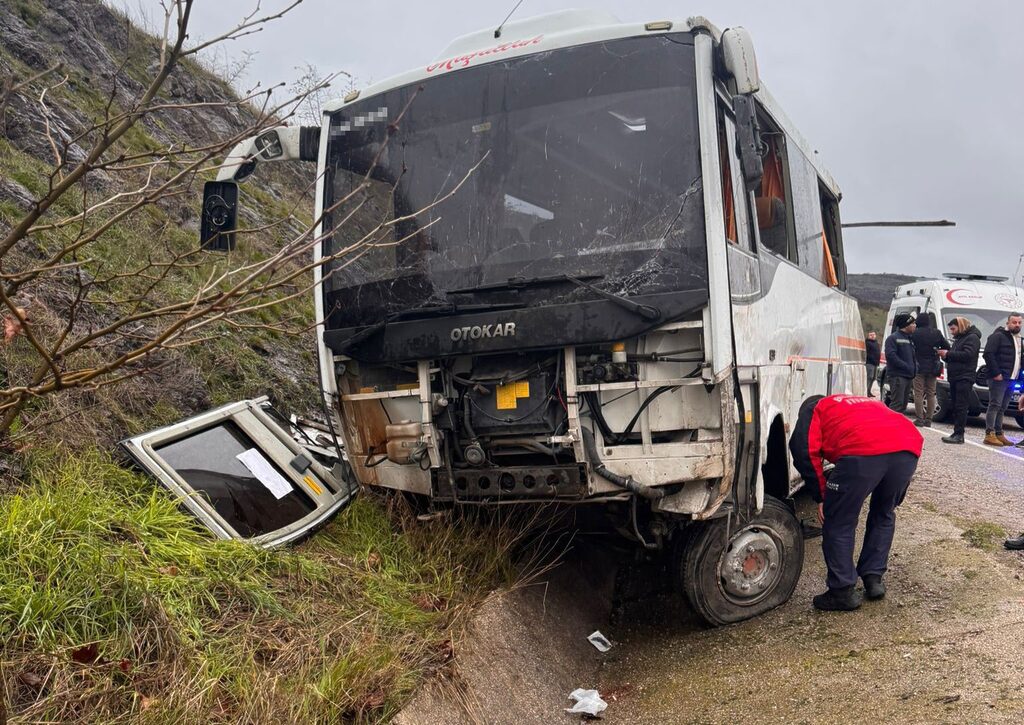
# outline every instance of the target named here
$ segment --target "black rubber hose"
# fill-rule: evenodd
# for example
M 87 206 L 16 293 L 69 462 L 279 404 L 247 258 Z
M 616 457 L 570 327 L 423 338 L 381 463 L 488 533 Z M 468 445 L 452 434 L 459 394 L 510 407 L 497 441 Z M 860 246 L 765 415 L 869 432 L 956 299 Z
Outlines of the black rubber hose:
M 647 397 L 639 407 L 636 413 L 623 431 L 614 437 L 618 440 L 622 440 L 633 432 L 632 431 L 644 410 L 659 396 L 666 392 L 676 390 L 681 386 L 663 386 L 656 389 L 652 394 Z
M 602 433 L 603 436 L 606 440 L 615 442 L 617 434 L 611 431 L 610 427 L 604 417 L 602 407 L 597 393 L 588 391 L 582 394 L 588 405 L 592 418 Z
M 581 428 L 584 446 L 592 468 L 598 475 L 616 485 L 649 500 L 658 500 L 664 498 L 665 494 L 664 489 L 651 487 L 638 482 L 631 476 L 622 476 L 607 469 L 603 463 L 598 453 L 595 439 L 592 431 L 586 428 Z

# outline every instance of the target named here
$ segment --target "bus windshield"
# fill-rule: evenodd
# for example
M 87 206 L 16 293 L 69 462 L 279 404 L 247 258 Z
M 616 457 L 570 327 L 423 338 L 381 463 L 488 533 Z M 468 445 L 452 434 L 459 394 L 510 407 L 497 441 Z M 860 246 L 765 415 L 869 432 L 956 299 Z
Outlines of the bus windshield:
M 570 275 L 590 278 L 604 291 L 623 296 L 706 289 L 706 261 L 692 35 L 680 34 L 620 39 L 572 47 L 469 68 L 398 88 L 349 105 L 331 115 L 323 203 L 325 256 L 338 256 L 325 269 L 324 295 L 329 328 L 372 324 L 402 311 L 450 303 L 452 291 L 505 284 L 509 279 Z M 521 289 L 516 299 L 526 305 L 595 299 L 593 291 L 570 284 Z M 468 293 L 470 303 L 489 304 L 496 295 Z

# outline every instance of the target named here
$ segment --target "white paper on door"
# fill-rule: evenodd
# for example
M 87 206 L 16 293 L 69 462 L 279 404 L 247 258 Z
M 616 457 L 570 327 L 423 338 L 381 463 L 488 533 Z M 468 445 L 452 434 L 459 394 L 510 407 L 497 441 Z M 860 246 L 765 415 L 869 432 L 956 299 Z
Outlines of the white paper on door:
M 264 458 L 258 449 L 253 448 L 235 456 L 278 500 L 293 492 L 292 485 Z

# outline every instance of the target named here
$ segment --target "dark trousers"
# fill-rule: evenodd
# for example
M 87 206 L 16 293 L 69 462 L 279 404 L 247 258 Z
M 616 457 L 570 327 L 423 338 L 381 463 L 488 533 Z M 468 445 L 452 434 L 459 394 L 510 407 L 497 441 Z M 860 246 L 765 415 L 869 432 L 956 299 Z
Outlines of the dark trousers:
M 866 363 L 866 371 L 867 393 L 870 397 L 872 395 L 878 368 L 877 364 Z
M 989 402 L 986 414 L 986 429 L 991 430 L 998 434 L 1003 434 L 1003 419 L 1008 408 L 1011 395 L 1009 388 L 1010 383 L 1005 376 L 1002 381 L 988 380 Z
M 950 396 L 950 403 L 953 414 L 953 432 L 956 434 L 963 434 L 965 430 L 971 390 L 972 390 L 972 380 L 956 380 L 950 382 L 949 390 Z
M 900 413 L 904 413 L 909 402 L 912 380 L 913 379 L 900 377 L 893 375 L 888 375 L 887 378 L 890 388 L 890 400 L 889 407 L 893 410 Z
M 919 459 L 909 451 L 872 456 L 845 456 L 840 458 L 826 484 L 822 546 L 827 570 L 827 585 L 830 590 L 853 586 L 859 576 L 885 574 L 895 528 L 895 508 L 902 503 Z M 853 560 L 856 526 L 865 501 L 870 495 L 870 501 L 864 540 L 856 568 Z

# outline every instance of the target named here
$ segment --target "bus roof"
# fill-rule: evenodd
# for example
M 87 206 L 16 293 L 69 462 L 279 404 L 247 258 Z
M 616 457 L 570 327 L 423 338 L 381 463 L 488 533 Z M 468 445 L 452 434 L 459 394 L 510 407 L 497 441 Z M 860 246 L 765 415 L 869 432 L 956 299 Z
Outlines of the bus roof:
M 703 17 L 696 17 L 683 21 L 661 21 L 651 30 L 643 23 L 622 23 L 611 13 L 589 10 L 563 10 L 510 22 L 503 26 L 500 38 L 494 38 L 494 28 L 483 29 L 456 38 L 431 63 L 373 84 L 363 90 L 325 104 L 323 113 L 331 113 L 356 100 L 368 98 L 383 92 L 443 74 L 502 60 L 583 44 L 644 35 L 707 29 L 718 43 L 722 32 Z M 837 199 L 841 198 L 841 192 L 835 180 L 820 160 L 818 152 L 812 148 L 781 108 L 762 82 L 756 97 L 770 117 L 794 142 L 813 166 L 824 183 Z

